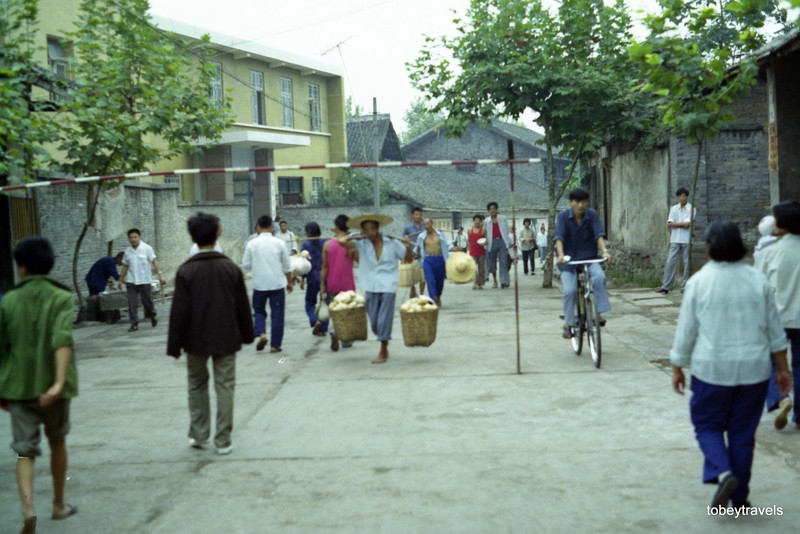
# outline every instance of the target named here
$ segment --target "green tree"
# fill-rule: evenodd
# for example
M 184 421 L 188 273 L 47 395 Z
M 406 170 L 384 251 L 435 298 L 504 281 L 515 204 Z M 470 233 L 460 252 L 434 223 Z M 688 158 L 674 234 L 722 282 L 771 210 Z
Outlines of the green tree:
M 32 87 L 48 76 L 44 69 L 37 69 L 32 59 L 36 49 L 34 38 L 38 17 L 38 2 L 34 0 L 1 0 L 0 5 L 0 184 L 4 181 L 14 184 L 33 179 L 38 171 L 49 168 L 50 159 L 43 147 L 44 143 L 55 141 L 56 131 L 50 117 L 42 113 L 37 113 L 37 109 L 32 101 L 33 95 Z
M 654 97 L 661 121 L 675 134 L 683 137 L 697 148 L 695 169 L 692 181 L 690 202 L 695 206 L 695 197 L 704 143 L 715 138 L 724 126 L 735 119 L 731 105 L 738 96 L 748 91 L 755 82 L 758 69 L 755 63 L 743 55 L 764 43 L 766 37 L 759 31 L 775 12 L 775 2 L 768 0 L 739 0 L 720 2 L 719 7 L 713 3 L 678 0 L 659 0 L 661 13 L 648 16 L 645 22 L 651 33 L 644 42 L 632 44 L 629 49 L 630 57 L 638 64 L 644 81 L 640 89 Z M 694 221 L 690 225 L 690 248 Z
M 406 124 L 406 131 L 402 133 L 401 138 L 402 143 L 407 143 L 413 139 L 433 128 L 444 123 L 445 115 L 440 111 L 430 111 L 427 106 L 424 98 L 416 97 L 410 107 L 405 113 L 403 117 Z
M 364 108 L 358 105 L 355 105 L 351 96 L 347 96 L 345 102 L 345 113 L 347 118 L 362 116 L 364 112 Z
M 338 206 L 373 205 L 373 178 L 360 169 L 344 169 L 332 185 L 324 189 L 319 203 L 327 206 Z M 381 184 L 380 190 L 381 196 L 381 205 L 387 203 L 396 192 L 391 184 L 384 180 Z
M 70 35 L 76 58 L 73 72 L 77 88 L 69 91 L 63 102 L 65 113 L 59 119 L 61 162 L 62 170 L 74 176 L 127 173 L 145 169 L 157 161 L 175 156 L 187 150 L 196 150 L 193 144 L 201 139 L 216 140 L 227 125 L 227 105 L 217 106 L 212 104 L 209 97 L 210 82 L 215 74 L 215 66 L 206 60 L 210 49 L 184 43 L 152 26 L 148 13 L 148 0 L 83 0 L 75 32 Z M 94 219 L 100 187 L 95 187 L 91 196 L 87 219 L 76 243 L 73 259 L 73 283 L 83 309 L 78 281 L 77 262 L 83 240 Z
M 445 112 L 448 135 L 458 135 L 475 120 L 485 121 L 496 116 L 518 117 L 529 108 L 538 114 L 537 123 L 543 128 L 547 157 L 547 172 L 549 239 L 552 239 L 557 205 L 572 176 L 556 191 L 553 173 L 553 148 L 558 147 L 573 159 L 572 170 L 611 137 L 629 138 L 641 127 L 638 110 L 643 97 L 630 91 L 631 68 L 627 63 L 630 20 L 622 0 L 606 6 L 602 0 L 563 0 L 557 12 L 552 12 L 538 0 L 472 0 L 464 19 L 455 19 L 457 34 L 454 38 L 428 38 L 416 61 L 408 65 L 412 81 L 435 105 L 431 110 Z M 552 254 L 549 250 L 543 287 L 552 287 Z

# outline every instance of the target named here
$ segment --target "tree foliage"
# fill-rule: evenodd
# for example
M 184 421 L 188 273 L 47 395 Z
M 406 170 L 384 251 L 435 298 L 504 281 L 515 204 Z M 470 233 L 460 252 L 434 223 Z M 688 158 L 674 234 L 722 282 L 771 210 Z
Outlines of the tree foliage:
M 754 61 L 745 55 L 762 44 L 766 40 L 760 30 L 770 18 L 775 18 L 776 9 L 774 0 L 731 0 L 714 3 L 679 0 L 659 0 L 661 11 L 644 19 L 651 34 L 642 42 L 631 45 L 629 49 L 630 57 L 639 67 L 643 82 L 639 89 L 653 97 L 662 122 L 674 133 L 697 145 L 697 154 L 690 201 L 695 206 L 695 196 L 703 143 L 716 137 L 723 127 L 735 119 L 732 104 L 738 96 L 748 91 L 755 82 L 758 70 Z
M 52 122 L 46 114 L 38 113 L 31 104 L 32 88 L 38 78 L 46 78 L 46 70 L 34 71 L 33 56 L 37 49 L 34 38 L 38 17 L 38 2 L 34 0 L 1 0 L 0 5 L 0 177 L 13 184 L 32 179 L 39 170 L 47 169 L 51 161 L 48 154 L 43 148 L 44 144 L 55 140 L 56 131 Z
M 320 201 L 321 205 L 334 206 L 372 205 L 373 201 L 373 177 L 359 169 L 344 169 L 333 184 L 323 190 Z M 381 198 L 381 205 L 387 203 L 396 192 L 391 184 L 384 180 L 381 184 L 380 190 Z
M 640 106 L 642 95 L 628 90 L 633 73 L 626 54 L 631 21 L 622 0 L 606 6 L 602 0 L 564 0 L 556 11 L 548 10 L 540 0 L 472 0 L 464 19 L 455 19 L 456 37 L 428 38 L 417 59 L 409 65 L 412 81 L 435 104 L 431 110 L 445 112 L 448 134 L 460 135 L 475 120 L 487 121 L 496 116 L 518 117 L 529 108 L 538 114 L 537 123 L 543 128 L 548 157 L 549 228 L 553 231 L 557 203 L 564 192 L 554 187 L 552 149 L 558 146 L 576 162 L 581 161 L 613 137 L 627 139 L 643 127 Z M 546 288 L 552 285 L 551 268 L 543 281 Z
M 402 133 L 401 137 L 402 143 L 407 143 L 413 139 L 433 128 L 444 123 L 445 115 L 440 111 L 432 111 L 428 109 L 426 100 L 417 96 L 403 116 L 406 126 L 406 131 Z

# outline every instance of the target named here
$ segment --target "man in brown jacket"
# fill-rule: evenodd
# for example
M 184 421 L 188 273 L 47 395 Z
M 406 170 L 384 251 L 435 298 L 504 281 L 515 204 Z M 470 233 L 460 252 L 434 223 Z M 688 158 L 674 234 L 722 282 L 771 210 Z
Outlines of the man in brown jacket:
M 210 444 L 210 414 L 208 390 L 208 358 L 212 357 L 217 405 L 216 431 L 214 441 L 218 454 L 229 454 L 232 450 L 231 434 L 233 426 L 233 399 L 235 383 L 235 353 L 244 345 L 254 341 L 254 332 L 243 274 L 237 265 L 224 255 L 212 250 L 221 233 L 221 227 L 217 216 L 198 212 L 188 220 L 189 233 L 200 250 L 177 270 L 169 328 L 167 354 L 179 359 L 182 348 L 187 354 L 190 417 L 189 440 L 192 447 L 202 449 Z

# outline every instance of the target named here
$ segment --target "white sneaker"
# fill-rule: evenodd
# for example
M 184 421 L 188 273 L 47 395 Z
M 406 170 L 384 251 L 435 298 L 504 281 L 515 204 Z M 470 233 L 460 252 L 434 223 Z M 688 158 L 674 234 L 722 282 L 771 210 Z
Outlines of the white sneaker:
M 233 449 L 233 445 L 232 444 L 226 447 L 217 448 L 216 452 L 220 455 L 227 455 L 231 453 Z
M 190 447 L 198 449 L 203 449 L 210 445 L 211 441 L 210 438 L 206 439 L 205 441 L 201 442 L 193 438 L 190 438 L 189 441 Z

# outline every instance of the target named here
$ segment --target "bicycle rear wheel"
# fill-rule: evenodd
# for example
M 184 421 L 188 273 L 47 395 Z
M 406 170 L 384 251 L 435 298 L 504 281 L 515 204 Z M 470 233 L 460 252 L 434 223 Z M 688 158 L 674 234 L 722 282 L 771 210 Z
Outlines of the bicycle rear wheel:
M 573 349 L 576 355 L 580 355 L 583 347 L 583 336 L 586 324 L 584 311 L 585 309 L 584 297 L 582 294 L 581 288 L 578 289 L 579 293 L 576 301 L 574 319 L 576 324 L 572 328 L 573 336 L 571 339 Z
M 601 331 L 599 315 L 596 310 L 596 306 L 593 297 L 590 296 L 586 302 L 587 316 L 586 320 L 587 338 L 591 356 L 596 368 L 600 368 L 602 356 L 601 335 Z

